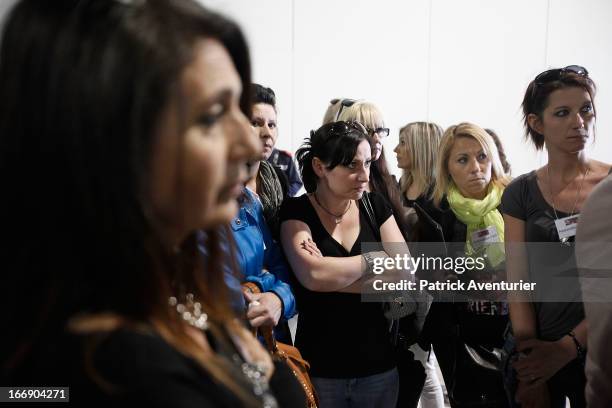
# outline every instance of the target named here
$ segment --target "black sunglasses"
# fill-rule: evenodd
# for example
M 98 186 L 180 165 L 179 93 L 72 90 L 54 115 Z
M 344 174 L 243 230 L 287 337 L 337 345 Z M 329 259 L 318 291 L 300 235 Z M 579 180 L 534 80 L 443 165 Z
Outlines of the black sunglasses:
M 342 111 L 345 107 L 350 107 L 358 101 L 354 99 L 345 98 L 343 99 L 334 98 L 330 102 L 331 105 L 334 105 L 340 102 L 341 105 L 339 109 L 334 118 L 334 121 L 338 121 L 338 119 Z
M 568 73 L 573 73 L 584 77 L 588 77 L 588 73 L 587 69 L 581 66 L 577 65 L 570 65 L 563 68 L 552 69 L 545 71 L 541 73 L 535 77 L 534 82 L 537 85 L 542 85 L 559 79 Z
M 360 122 L 354 121 L 347 122 L 343 121 L 335 121 L 337 122 L 332 122 L 324 126 L 328 126 L 327 134 L 330 135 L 334 135 L 334 136 L 347 134 L 351 132 L 356 130 L 364 134 L 368 134 L 367 130 Z
M 367 128 L 368 134 L 373 137 L 376 133 L 380 138 L 384 138 L 388 136 L 390 132 L 390 128 L 385 128 L 379 127 L 381 128 L 370 129 L 372 128 Z

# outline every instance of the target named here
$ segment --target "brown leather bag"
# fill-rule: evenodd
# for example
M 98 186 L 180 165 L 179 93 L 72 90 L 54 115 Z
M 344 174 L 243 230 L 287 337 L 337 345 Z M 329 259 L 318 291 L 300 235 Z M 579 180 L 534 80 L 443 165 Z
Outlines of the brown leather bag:
M 310 367 L 308 362 L 304 360 L 299 351 L 296 347 L 278 341 L 274 338 L 272 326 L 263 326 L 253 330 L 255 336 L 259 330 L 274 361 L 283 362 L 288 365 L 303 389 L 307 400 L 307 408 L 317 408 L 319 404 L 318 398 L 308 372 Z M 259 287 L 254 282 L 247 282 L 242 284 L 243 291 L 251 293 L 261 293 Z

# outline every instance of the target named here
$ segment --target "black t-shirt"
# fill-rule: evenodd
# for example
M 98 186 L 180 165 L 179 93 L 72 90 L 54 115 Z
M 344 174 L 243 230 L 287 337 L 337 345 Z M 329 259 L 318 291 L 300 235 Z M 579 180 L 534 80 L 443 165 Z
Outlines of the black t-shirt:
M 530 282 L 536 282 L 535 293 L 540 302 L 535 302 L 538 336 L 545 340 L 556 340 L 562 337 L 575 327 L 584 317 L 584 312 L 576 269 L 574 247 L 564 245 L 560 242 L 555 223 L 555 213 L 543 196 L 537 183 L 536 170 L 516 178 L 505 189 L 502 199 L 502 212 L 525 222 L 525 240 L 526 241 Z M 556 209 L 556 215 L 560 219 L 570 215 Z M 552 301 L 561 298 L 573 301 L 562 302 Z M 544 245 L 540 243 L 552 243 Z
M 22 363 L 7 378 L 1 377 L 3 385 L 24 386 L 69 386 L 70 406 L 95 407 L 177 407 L 182 408 L 233 407 L 242 406 L 241 401 L 228 389 L 214 382 L 197 362 L 179 352 L 155 333 L 121 329 L 104 336 L 83 336 L 65 333 L 47 336 L 37 344 Z M 277 363 L 269 384 L 281 407 L 305 406 L 305 395 L 290 369 L 284 364 Z M 244 380 L 239 367 L 230 363 L 239 381 Z M 219 350 L 219 345 L 208 335 L 209 342 L 214 349 Z M 56 406 L 67 406 L 64 402 Z M 95 377 L 102 381 L 93 381 Z
M 366 303 L 361 301 L 361 295 L 336 292 L 312 292 L 296 282 L 296 295 L 299 311 L 299 319 L 295 342 L 303 356 L 311 365 L 311 375 L 316 377 L 337 378 L 361 377 L 376 374 L 392 369 L 395 365 L 395 353 L 390 340 L 389 327 L 380 303 Z M 323 255 L 331 257 L 349 257 L 361 254 L 361 243 L 378 241 L 379 233 L 375 232 L 361 200 L 359 202 L 360 231 L 357 239 L 349 252 L 326 231 L 306 194 L 302 196 L 285 200 L 280 212 L 281 223 L 288 220 L 297 220 L 303 222 L 309 226 L 314 241 Z M 377 226 L 380 226 L 392 215 L 392 210 L 383 197 L 375 193 L 369 193 Z

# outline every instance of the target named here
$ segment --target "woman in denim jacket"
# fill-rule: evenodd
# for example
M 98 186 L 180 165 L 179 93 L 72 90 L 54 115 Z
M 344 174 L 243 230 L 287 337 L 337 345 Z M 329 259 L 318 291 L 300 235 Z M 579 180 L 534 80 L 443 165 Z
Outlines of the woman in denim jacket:
M 247 299 L 249 303 L 247 317 L 251 326 L 256 327 L 264 325 L 272 325 L 276 326 L 281 318 L 288 319 L 296 315 L 296 302 L 290 287 L 287 283 L 289 275 L 288 266 L 277 242 L 273 240 L 269 229 L 264 218 L 262 205 L 257 195 L 245 186 L 240 201 L 240 208 L 237 216 L 231 223 L 231 232 L 235 242 L 234 255 L 240 270 L 244 275 L 244 281 L 256 283 L 261 290 L 262 294 L 249 294 Z

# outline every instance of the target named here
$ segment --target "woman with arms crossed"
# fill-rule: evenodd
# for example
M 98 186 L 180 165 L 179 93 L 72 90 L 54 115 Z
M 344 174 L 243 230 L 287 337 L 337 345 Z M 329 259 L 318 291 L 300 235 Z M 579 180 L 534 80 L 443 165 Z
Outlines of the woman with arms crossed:
M 395 407 L 398 390 L 398 376 L 396 368 L 395 351 L 390 340 L 389 325 L 379 302 L 363 302 L 360 293 L 373 259 L 387 256 L 383 249 L 393 256 L 401 249 L 403 253 L 409 254 L 390 207 L 382 197 L 373 193 L 368 196 L 368 205 L 362 198 L 368 186 L 372 152 L 364 127 L 358 123 L 332 122 L 319 128 L 296 154 L 307 194 L 286 200 L 281 210 L 281 236 L 285 252 L 299 283 L 295 291 L 300 310 L 296 339 L 296 345 L 311 364 L 311 374 L 321 402 L 321 407 Z M 362 243 L 377 243 L 378 252 L 362 253 Z M 391 247 L 387 243 L 398 243 Z

